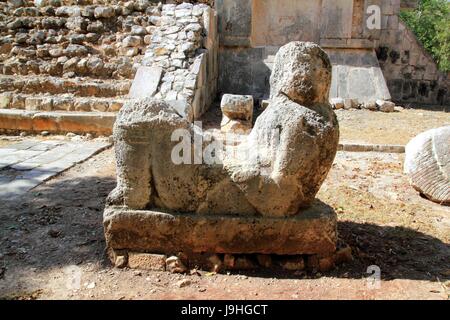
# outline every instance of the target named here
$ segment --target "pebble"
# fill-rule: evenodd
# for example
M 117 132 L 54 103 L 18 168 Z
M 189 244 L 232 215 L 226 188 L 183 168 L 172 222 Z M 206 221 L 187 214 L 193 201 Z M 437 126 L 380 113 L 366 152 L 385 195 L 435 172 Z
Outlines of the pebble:
M 60 236 L 61 234 L 61 232 L 57 230 L 53 229 L 51 229 L 48 231 L 48 235 L 53 238 L 56 238 Z
M 188 279 L 185 279 L 178 281 L 176 284 L 177 287 L 181 288 L 186 287 L 190 285 L 191 285 L 191 281 Z
M 186 266 L 182 263 L 181 259 L 176 256 L 172 256 L 166 259 L 166 270 L 172 273 L 185 273 L 187 270 Z

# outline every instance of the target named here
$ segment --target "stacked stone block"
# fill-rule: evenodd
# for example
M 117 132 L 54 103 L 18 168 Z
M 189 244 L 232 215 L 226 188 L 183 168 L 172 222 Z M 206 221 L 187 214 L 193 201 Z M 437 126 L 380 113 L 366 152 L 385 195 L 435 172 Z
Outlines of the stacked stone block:
M 152 67 L 152 81 L 157 84 L 157 89 L 154 93 L 150 85 L 146 85 L 144 95 L 170 101 L 177 101 L 176 108 L 190 120 L 197 119 L 207 110 L 215 96 L 218 73 L 217 56 L 218 44 L 216 27 L 217 19 L 214 11 L 207 4 L 197 4 L 183 3 L 178 5 L 172 4 L 163 5 L 159 25 L 152 35 L 151 42 L 142 61 L 142 65 L 146 67 Z
M 61 0 L 32 1 L 28 0 L 13 0 L 0 3 L 0 108 L 34 111 L 74 111 L 117 112 L 126 100 L 137 67 L 140 63 L 153 32 L 160 23 L 162 4 L 150 0 L 114 1 L 85 0 L 81 1 Z
M 154 31 L 160 23 L 162 4 L 155 1 L 146 0 L 118 1 L 85 0 L 81 1 L 61 0 L 32 1 L 28 0 L 13 0 L 0 3 L 0 108 L 33 111 L 117 112 L 126 100 L 137 67 L 140 63 Z
M 33 1 L 17 1 L 0 2 L 1 18 L 0 24 L 1 44 L 0 72 L 7 75 L 16 75 L 43 74 L 68 77 L 83 76 L 107 79 L 130 79 L 134 76 L 133 69 L 133 64 L 139 62 L 146 42 L 159 22 L 160 7 L 146 0 L 132 1 L 109 1 L 115 4 L 95 4 L 91 1 L 82 1 L 82 5 L 74 5 L 76 1 L 40 1 L 37 5 Z M 22 5 L 17 7 L 18 2 Z
M 409 28 L 399 19 L 396 14 L 385 16 L 381 38 L 380 45 L 377 49 L 377 55 L 391 94 L 394 101 L 405 103 L 416 103 L 450 105 L 450 80 L 447 74 L 439 71 L 437 65 L 431 56 L 425 49 Z
M 264 98 L 268 95 L 271 59 L 281 45 L 294 40 L 310 41 L 320 44 L 329 54 L 333 67 L 333 81 L 330 93 L 330 98 L 358 99 L 359 103 L 373 105 L 378 99 L 395 101 L 401 104 L 411 103 L 448 105 L 450 85 L 448 75 L 439 72 L 435 62 L 426 52 L 423 47 L 399 19 L 398 15 L 401 8 L 413 6 L 415 1 L 385 0 L 299 0 L 293 1 L 285 0 L 281 6 L 277 0 L 217 0 L 216 4 L 219 14 L 220 51 L 219 56 L 221 68 L 219 84 L 219 91 L 223 93 L 246 94 L 252 93 L 256 98 Z M 370 24 L 376 12 L 368 6 L 375 6 L 381 10 L 381 28 Z

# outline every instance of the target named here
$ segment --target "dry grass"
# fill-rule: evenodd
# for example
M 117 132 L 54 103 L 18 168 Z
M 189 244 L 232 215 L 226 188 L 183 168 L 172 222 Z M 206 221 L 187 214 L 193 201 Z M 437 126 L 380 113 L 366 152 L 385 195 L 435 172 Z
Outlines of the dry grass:
M 364 110 L 337 110 L 336 113 L 338 117 L 340 125 L 341 141 L 354 141 L 363 143 L 384 144 L 398 144 L 405 145 L 415 136 L 424 131 L 446 125 L 450 125 L 450 113 L 441 111 L 431 111 L 416 109 L 405 109 L 400 112 L 391 113 L 375 112 Z

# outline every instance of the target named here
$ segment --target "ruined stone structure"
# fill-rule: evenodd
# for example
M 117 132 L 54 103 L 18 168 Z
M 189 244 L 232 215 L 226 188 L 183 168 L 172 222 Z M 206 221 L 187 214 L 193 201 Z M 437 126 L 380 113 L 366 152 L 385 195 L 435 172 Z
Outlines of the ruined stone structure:
M 217 56 L 218 50 L 217 17 L 213 9 L 207 5 L 184 3 L 179 5 L 169 4 L 163 6 L 159 24 L 152 34 L 151 43 L 148 47 L 132 86 L 129 97 L 134 98 L 154 97 L 168 101 L 190 121 L 197 119 L 207 110 L 216 96 L 218 72 Z
M 257 100 L 269 97 L 269 80 L 274 57 L 280 46 L 292 40 L 312 41 L 321 45 L 330 57 L 333 67 L 330 98 L 342 98 L 342 105 L 358 106 L 362 102 L 369 109 L 382 109 L 375 104 L 376 100 L 392 100 L 400 103 L 449 104 L 449 81 L 447 76 L 438 71 L 434 62 L 411 33 L 398 18 L 400 0 L 307 0 L 218 0 L 188 1 L 161 1 L 182 4 L 175 13 L 175 4 L 170 4 L 163 11 L 163 5 L 153 0 L 112 1 L 102 0 L 45 0 L 41 1 L 21 0 L 9 0 L 0 4 L 0 130 L 12 131 L 89 132 L 96 134 L 110 134 L 117 112 L 128 99 L 152 95 L 165 100 L 192 120 L 198 119 L 214 100 L 222 94 L 251 94 Z M 372 30 L 367 27 L 367 7 L 375 4 L 381 7 L 381 30 Z
M 410 182 L 412 186 L 427 198 L 435 202 L 446 205 L 450 205 L 450 126 L 438 128 L 429 130 L 420 134 L 414 138 L 407 144 L 404 168 L 405 173 L 409 176 Z
M 202 254 L 246 254 L 251 253 L 289 255 L 332 255 L 336 249 L 336 215 L 331 208 L 314 199 L 330 168 L 337 150 L 339 135 L 337 119 L 328 101 L 331 81 L 331 64 L 326 53 L 315 43 L 291 42 L 280 49 L 275 58 L 271 81 L 271 98 L 269 106 L 258 118 L 250 134 L 224 152 L 219 148 L 208 149 L 212 140 L 220 140 L 221 136 L 210 137 L 169 103 L 152 98 L 148 98 L 127 102 L 120 112 L 114 128 L 117 164 L 118 184 L 108 198 L 104 221 L 107 244 L 114 262 L 123 262 L 123 256 L 134 252 L 176 255 L 181 252 L 190 259 Z M 181 130 L 186 135 L 181 142 L 172 136 Z M 177 157 L 181 143 L 184 162 L 178 163 Z M 195 142 L 200 138 L 200 162 L 198 147 Z M 219 160 L 210 163 L 215 156 Z
M 269 91 L 269 78 L 273 60 L 273 56 L 281 45 L 293 40 L 312 41 L 320 44 L 329 54 L 333 67 L 333 77 L 330 98 L 356 98 L 360 103 L 392 99 L 398 103 L 413 102 L 435 104 L 449 104 L 449 83 L 447 75 L 438 72 L 436 65 L 412 34 L 399 19 L 400 0 L 236 0 L 217 0 L 216 5 L 219 16 L 220 50 L 220 63 L 221 67 L 219 89 L 225 93 L 242 93 L 253 92 L 261 97 L 267 96 Z M 381 10 L 381 29 L 370 29 L 367 22 L 373 12 L 367 9 L 372 5 L 377 5 Z
M 99 134 L 109 134 L 116 114 L 126 100 L 137 65 L 141 60 L 154 30 L 159 22 L 162 7 L 148 1 L 75 1 L 45 0 L 41 1 L 15 0 L 0 3 L 0 30 L 1 34 L 0 53 L 0 108 L 4 109 L 0 118 L 0 128 L 9 130 L 93 132 Z
M 19 0 L 0 3 L 1 14 L 0 27 L 1 37 L 0 65 L 0 130 L 14 131 L 89 132 L 96 134 L 110 134 L 116 113 L 128 99 L 154 94 L 169 101 L 178 101 L 174 104 L 192 119 L 200 116 L 215 97 L 218 74 L 217 55 L 218 48 L 217 19 L 214 11 L 206 4 L 193 5 L 189 3 L 181 4 L 175 13 L 175 4 L 164 6 L 160 3 L 148 0 L 130 1 L 41 1 Z M 143 83 L 150 86 L 143 88 L 139 85 Z
M 394 14 L 388 16 L 388 20 L 387 29 L 381 33 L 380 43 L 376 50 L 379 62 L 381 67 L 393 100 L 405 104 L 411 103 L 422 104 L 435 104 L 448 106 L 450 103 L 450 79 L 449 75 L 439 71 L 436 64 L 431 55 L 426 52 L 411 30 Z

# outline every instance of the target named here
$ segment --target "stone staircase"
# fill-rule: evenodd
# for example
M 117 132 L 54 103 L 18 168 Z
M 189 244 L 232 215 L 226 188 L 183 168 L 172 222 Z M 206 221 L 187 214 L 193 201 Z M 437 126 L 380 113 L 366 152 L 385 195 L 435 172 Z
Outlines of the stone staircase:
M 155 28 L 160 23 L 161 5 L 149 0 L 126 1 L 72 0 L 9 0 L 0 4 L 0 130 L 7 131 L 32 130 L 70 131 L 60 123 L 50 123 L 46 126 L 33 124 L 29 126 L 23 123 L 37 123 L 43 113 L 47 119 L 69 119 L 85 122 L 69 126 L 72 130 L 97 134 L 109 134 L 111 130 L 106 128 L 125 101 L 137 68 L 140 64 Z M 103 125 L 99 125 L 102 119 L 108 119 Z

